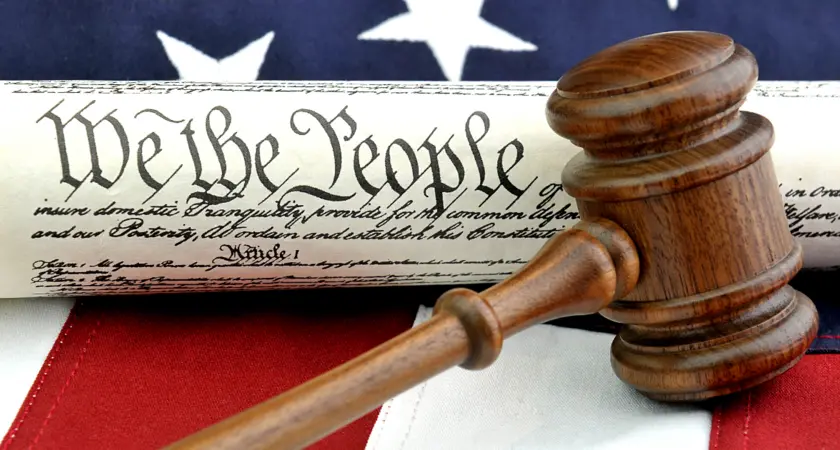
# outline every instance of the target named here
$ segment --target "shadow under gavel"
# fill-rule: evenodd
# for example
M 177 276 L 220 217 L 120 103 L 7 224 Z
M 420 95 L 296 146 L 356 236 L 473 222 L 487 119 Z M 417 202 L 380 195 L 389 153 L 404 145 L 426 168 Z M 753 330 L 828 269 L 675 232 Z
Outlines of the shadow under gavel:
M 611 345 L 612 368 L 618 377 L 650 398 L 663 401 L 697 401 L 750 388 L 786 371 L 800 359 L 816 335 L 819 315 L 810 299 L 787 285 L 803 264 L 802 250 L 789 231 L 770 153 L 774 138 L 772 123 L 760 115 L 738 110 L 759 76 L 754 55 L 725 35 L 690 31 L 653 34 L 623 42 L 593 55 L 565 73 L 548 99 L 546 113 L 550 128 L 583 149 L 563 170 L 563 188 L 577 201 L 581 222 L 551 239 L 526 266 L 506 280 L 481 292 L 458 287 L 440 296 L 431 319 L 343 365 L 172 445 L 169 449 L 287 449 L 304 447 L 371 411 L 394 396 L 454 366 L 477 370 L 491 365 L 503 349 L 503 340 L 530 326 L 566 316 L 598 313 L 624 326 Z

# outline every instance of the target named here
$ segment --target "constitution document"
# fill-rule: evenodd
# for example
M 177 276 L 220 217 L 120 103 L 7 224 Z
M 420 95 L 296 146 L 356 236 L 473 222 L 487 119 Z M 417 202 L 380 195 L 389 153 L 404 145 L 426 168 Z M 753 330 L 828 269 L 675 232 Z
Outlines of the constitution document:
M 550 131 L 543 112 L 554 83 L 259 82 L 243 84 L 170 82 L 0 82 L 0 189 L 4 199 L 0 216 L 0 297 L 59 296 L 355 286 L 488 283 L 500 281 L 527 262 L 546 240 L 579 220 L 573 198 L 564 192 L 561 175 L 565 163 L 581 149 Z M 794 82 L 759 82 L 741 109 L 763 114 L 773 122 L 777 136 L 772 152 L 791 232 L 804 246 L 808 268 L 840 265 L 840 159 L 836 137 L 840 110 L 840 83 Z

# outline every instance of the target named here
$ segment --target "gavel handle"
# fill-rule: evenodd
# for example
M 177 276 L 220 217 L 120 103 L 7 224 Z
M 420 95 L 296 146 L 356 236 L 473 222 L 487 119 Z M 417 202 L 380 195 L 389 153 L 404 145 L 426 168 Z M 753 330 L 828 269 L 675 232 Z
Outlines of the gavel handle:
M 295 449 L 304 447 L 372 410 L 401 392 L 463 361 L 469 353 L 468 338 L 459 321 L 451 315 L 439 315 L 365 354 L 352 361 L 276 397 L 247 410 L 170 447 L 174 449 Z
M 451 289 L 441 296 L 430 319 L 352 360 L 326 373 L 169 446 L 168 450 L 207 449 L 296 449 L 303 448 L 369 412 L 395 396 L 456 365 L 475 370 L 490 366 L 498 356 L 504 339 L 532 325 L 561 317 L 594 313 L 634 286 L 638 275 L 638 259 L 631 239 L 612 222 L 599 219 L 595 221 L 585 221 L 549 240 L 531 262 L 506 280 L 480 293 L 464 288 Z

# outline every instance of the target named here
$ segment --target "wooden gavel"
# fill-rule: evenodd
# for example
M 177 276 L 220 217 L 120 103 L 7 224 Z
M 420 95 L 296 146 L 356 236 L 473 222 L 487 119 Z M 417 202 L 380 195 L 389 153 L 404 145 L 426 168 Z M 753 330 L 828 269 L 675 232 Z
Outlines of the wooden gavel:
M 753 53 L 724 35 L 697 31 L 660 33 L 629 40 L 599 52 L 568 71 L 558 82 L 547 103 L 546 114 L 550 128 L 583 149 L 562 171 L 564 190 L 576 199 L 582 221 L 551 239 L 530 262 L 506 280 L 481 292 L 458 287 L 443 294 L 427 321 L 331 371 L 172 445 L 170 449 L 287 449 L 304 447 L 366 414 L 394 396 L 454 366 L 477 370 L 491 365 L 503 349 L 503 340 L 533 325 L 566 316 L 597 313 L 624 325 L 610 348 L 615 375 L 650 398 L 663 401 L 696 401 L 747 389 L 779 375 L 797 363 L 817 334 L 818 314 L 811 300 L 786 284 L 803 266 L 802 250 L 789 231 L 770 153 L 775 134 L 770 122 L 758 114 L 738 111 L 759 76 Z

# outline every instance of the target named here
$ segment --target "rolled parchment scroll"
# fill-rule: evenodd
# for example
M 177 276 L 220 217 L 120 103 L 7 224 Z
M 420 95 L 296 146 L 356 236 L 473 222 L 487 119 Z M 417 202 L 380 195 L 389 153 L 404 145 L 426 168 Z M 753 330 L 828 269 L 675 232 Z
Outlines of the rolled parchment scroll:
M 523 265 L 545 240 L 578 220 L 575 202 L 564 192 L 560 173 L 566 162 L 580 149 L 550 131 L 543 112 L 554 82 L 528 83 L 261 82 L 244 84 L 172 82 L 1 82 L 0 87 L 0 185 L 4 198 L 0 224 L 0 297 L 61 296 L 354 286 L 495 283 Z M 840 265 L 840 159 L 836 137 L 840 115 L 840 82 L 759 82 L 741 109 L 765 115 L 775 126 L 776 138 L 772 153 L 792 233 L 805 246 L 806 268 Z

